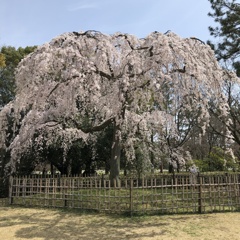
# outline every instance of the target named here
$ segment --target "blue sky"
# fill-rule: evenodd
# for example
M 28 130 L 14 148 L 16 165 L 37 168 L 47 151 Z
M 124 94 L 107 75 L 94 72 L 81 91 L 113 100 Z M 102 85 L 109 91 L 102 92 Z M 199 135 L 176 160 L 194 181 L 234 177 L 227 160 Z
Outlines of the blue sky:
M 0 0 L 0 46 L 7 45 L 18 47 L 23 47 L 43 44 L 49 41 L 56 36 L 66 32 L 76 31 L 97 30 L 107 34 L 112 34 L 116 32 L 122 32 L 135 35 L 140 38 L 145 37 L 153 31 L 165 32 L 169 30 L 176 33 L 182 37 L 189 37 L 194 36 L 204 41 L 210 39 L 208 28 L 209 25 L 214 25 L 214 20 L 207 16 L 210 9 L 210 4 L 208 0 Z

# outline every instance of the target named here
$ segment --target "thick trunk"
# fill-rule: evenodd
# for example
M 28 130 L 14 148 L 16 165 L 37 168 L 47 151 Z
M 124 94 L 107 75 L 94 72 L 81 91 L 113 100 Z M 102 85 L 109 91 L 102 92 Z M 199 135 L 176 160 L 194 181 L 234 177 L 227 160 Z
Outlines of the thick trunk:
M 172 164 L 170 162 L 169 165 L 169 173 L 175 174 L 174 173 L 174 168 Z
M 113 140 L 111 152 L 110 167 L 110 176 L 111 186 L 120 186 L 120 181 L 119 177 L 120 171 L 120 164 L 121 146 L 119 132 L 119 126 L 115 125 L 114 128 L 113 136 Z
M 160 166 L 160 173 L 163 173 L 163 161 L 161 161 Z

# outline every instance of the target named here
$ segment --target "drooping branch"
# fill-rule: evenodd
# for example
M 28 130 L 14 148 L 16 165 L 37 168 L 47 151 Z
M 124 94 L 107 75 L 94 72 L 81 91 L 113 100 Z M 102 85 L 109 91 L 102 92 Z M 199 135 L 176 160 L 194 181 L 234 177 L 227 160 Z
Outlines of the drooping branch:
M 115 117 L 111 117 L 109 118 L 97 125 L 85 128 L 74 119 L 72 119 L 70 120 L 74 123 L 75 127 L 79 129 L 85 133 L 91 133 L 100 131 L 104 129 L 112 123 L 114 122 Z
M 82 129 L 83 132 L 88 133 L 92 133 L 97 131 L 101 131 L 102 130 L 108 126 L 114 121 L 115 117 L 112 117 L 104 121 L 98 125 L 85 129 Z

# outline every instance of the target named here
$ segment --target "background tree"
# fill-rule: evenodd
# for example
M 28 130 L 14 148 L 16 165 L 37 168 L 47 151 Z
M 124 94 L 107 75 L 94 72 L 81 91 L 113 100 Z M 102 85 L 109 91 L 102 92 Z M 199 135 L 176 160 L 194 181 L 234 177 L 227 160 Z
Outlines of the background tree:
M 30 53 L 33 52 L 36 47 L 32 47 L 20 48 L 16 49 L 10 46 L 5 46 L 1 48 L 0 55 L 0 109 L 12 100 L 14 99 L 15 95 L 15 71 L 20 61 L 26 56 Z M 7 151 L 7 149 L 11 143 L 14 138 L 16 133 L 17 133 L 16 129 L 18 128 L 19 124 L 14 123 L 13 118 L 13 113 L 11 109 L 7 114 L 7 127 L 8 135 L 4 142 L 5 148 L 1 148 L 0 153 L 0 175 L 2 176 L 4 173 L 4 166 L 8 163 L 10 159 L 10 155 Z M 20 172 L 23 172 L 19 169 L 24 169 L 23 171 L 30 172 L 34 169 L 34 163 L 29 164 L 29 162 L 20 166 L 18 163 L 18 168 Z M 25 155 L 27 156 L 22 156 L 21 159 L 25 159 L 24 163 L 30 160 L 29 153 Z M 12 130 L 15 125 L 15 132 Z M 30 168 L 27 170 L 28 166 Z
M 234 69 L 239 77 L 240 75 L 240 3 L 235 0 L 209 0 L 213 11 L 209 13 L 209 16 L 214 18 L 217 25 L 216 27 L 209 27 L 210 34 L 220 41 L 214 44 L 209 41 L 208 42 L 215 51 L 215 53 L 222 66 L 229 69 Z M 231 77 L 226 76 L 225 81 L 222 87 L 223 94 L 226 98 L 227 105 L 223 108 L 218 106 L 218 102 L 223 98 L 213 100 L 211 109 L 210 107 L 211 119 L 210 123 L 211 127 L 209 130 L 219 139 L 222 139 L 221 146 L 216 145 L 214 146 L 220 147 L 225 150 L 229 150 L 229 144 L 225 145 L 224 141 L 231 135 L 230 140 L 232 149 L 234 149 L 234 153 L 236 156 L 239 150 L 240 125 L 239 110 L 240 112 L 239 83 L 239 79 L 232 81 Z M 229 113 L 224 117 L 219 117 L 223 110 Z
M 240 37 L 239 39 L 240 33 L 240 3 L 235 0 L 209 0 L 211 4 L 211 7 L 213 11 L 209 13 L 209 16 L 214 18 L 215 22 L 219 24 L 216 27 L 210 26 L 209 29 L 211 35 L 220 40 L 221 41 L 213 45 L 209 40 L 209 44 L 212 46 L 216 53 L 217 58 L 225 63 L 227 67 L 229 64 L 235 68 L 239 77 L 240 75 Z
M 0 54 L 0 68 L 1 68 L 5 67 L 6 63 L 5 62 L 5 57 L 1 52 Z
M 234 160 L 229 152 L 226 152 L 226 150 L 222 148 L 217 147 L 213 147 L 209 153 L 208 156 L 204 157 L 202 160 L 196 159 L 194 162 L 201 172 L 205 172 L 209 171 L 213 172 L 214 171 L 227 171 L 230 169 L 234 170 L 235 172 L 238 167 L 238 166 Z
M 30 53 L 33 52 L 36 47 L 31 47 L 21 48 L 21 47 L 17 49 L 14 47 L 8 46 L 4 46 L 1 48 L 0 55 L 0 107 L 2 107 L 12 100 L 14 100 L 13 99 L 15 95 L 15 70 L 20 61 L 26 56 Z
M 205 123 L 199 119 L 207 119 L 203 116 L 200 115 L 205 113 L 202 110 L 202 106 L 204 106 L 204 102 L 206 99 L 199 98 L 199 95 L 190 88 L 188 93 L 182 97 L 180 93 L 182 91 L 180 87 L 177 91 L 171 87 L 172 83 L 168 82 L 163 84 L 161 88 L 164 97 L 162 107 L 166 113 L 168 113 L 164 127 L 162 137 L 162 141 L 166 142 L 167 149 L 165 149 L 165 154 L 168 153 L 170 159 L 172 159 L 169 166 L 169 172 L 173 172 L 175 168 L 179 171 L 181 167 L 183 167 L 185 163 L 185 159 L 189 159 L 189 149 L 184 145 L 187 145 L 188 141 L 192 141 L 193 131 L 197 128 L 202 129 L 202 131 L 205 131 Z M 177 156 L 182 156 L 185 158 L 179 161 Z M 175 79 L 172 80 L 175 81 Z M 168 84 L 168 86 L 165 85 Z

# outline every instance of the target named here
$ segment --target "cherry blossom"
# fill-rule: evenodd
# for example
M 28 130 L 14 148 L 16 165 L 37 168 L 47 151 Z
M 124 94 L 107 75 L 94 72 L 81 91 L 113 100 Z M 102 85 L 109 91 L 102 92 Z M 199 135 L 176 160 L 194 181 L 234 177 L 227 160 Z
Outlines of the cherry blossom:
M 208 107 L 210 99 L 222 95 L 221 87 L 226 73 L 219 65 L 210 47 L 194 39 L 188 38 L 181 38 L 173 33 L 164 34 L 157 32 L 152 33 L 145 38 L 139 39 L 133 35 L 118 33 L 111 35 L 106 35 L 96 31 L 88 31 L 77 33 L 66 33 L 39 47 L 31 54 L 20 62 L 16 74 L 17 94 L 15 100 L 6 106 L 0 113 L 1 120 L 0 127 L 1 131 L 0 144 L 1 149 L 6 148 L 11 154 L 11 160 L 9 164 L 11 171 L 15 171 L 15 164 L 21 156 L 34 145 L 41 146 L 43 141 L 49 145 L 61 138 L 63 148 L 67 150 L 70 145 L 77 139 L 87 140 L 94 132 L 102 130 L 110 124 L 114 125 L 111 166 L 111 179 L 118 180 L 120 167 L 119 163 L 121 148 L 125 151 L 129 161 L 134 161 L 136 147 L 141 143 L 147 156 L 147 152 L 159 153 L 168 149 L 170 156 L 171 150 L 175 160 L 184 164 L 184 159 L 179 150 L 167 144 L 167 139 L 171 138 L 180 139 L 184 137 L 179 135 L 179 113 L 192 112 L 192 117 L 201 123 L 204 131 L 209 118 Z M 13 119 L 12 135 L 9 143 L 6 147 L 6 140 L 8 136 L 9 116 Z M 191 127 L 186 117 L 181 128 Z M 223 114 L 226 114 L 225 101 L 222 97 Z M 155 136 L 154 142 L 160 144 L 153 144 L 151 135 Z

